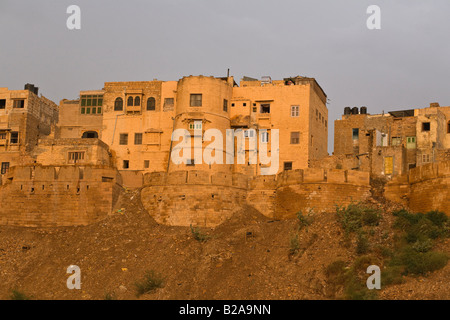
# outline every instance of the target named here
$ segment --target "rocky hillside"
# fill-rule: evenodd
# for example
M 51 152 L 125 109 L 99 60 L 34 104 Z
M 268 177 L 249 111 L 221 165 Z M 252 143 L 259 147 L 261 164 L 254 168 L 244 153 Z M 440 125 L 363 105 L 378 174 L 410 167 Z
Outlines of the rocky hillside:
M 213 230 L 162 226 L 155 223 L 142 206 L 138 190 L 123 194 L 116 212 L 102 222 L 84 227 L 41 229 L 10 227 L 0 227 L 0 299 L 10 299 L 13 290 L 32 299 L 278 299 L 343 299 L 343 289 L 330 282 L 327 267 L 337 261 L 343 261 L 349 268 L 358 258 L 356 236 L 346 236 L 333 211 L 327 214 L 314 214 L 305 225 L 299 219 L 272 221 L 250 207 L 244 208 L 230 220 Z M 450 299 L 450 263 L 443 268 L 425 276 L 406 276 L 402 284 L 386 286 L 377 292 L 377 299 Z M 368 259 L 379 261 L 378 249 L 391 244 L 395 236 L 392 226 L 393 218 L 386 205 L 376 202 L 373 206 L 382 206 L 383 217 L 379 225 L 371 231 Z M 136 284 L 142 281 L 147 271 L 153 271 L 156 277 L 162 281 L 161 287 L 148 293 L 137 296 Z M 81 267 L 81 290 L 68 290 L 65 284 L 69 275 L 65 272 L 70 264 Z M 440 251 L 450 252 L 450 240 L 439 240 L 437 245 Z

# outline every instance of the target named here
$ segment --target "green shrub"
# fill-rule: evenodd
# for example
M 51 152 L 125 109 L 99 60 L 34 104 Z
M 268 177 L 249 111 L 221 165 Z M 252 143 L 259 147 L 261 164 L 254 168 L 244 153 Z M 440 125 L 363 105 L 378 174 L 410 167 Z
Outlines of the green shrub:
M 448 256 L 444 253 L 433 251 L 424 252 L 420 252 L 416 250 L 411 246 L 407 246 L 400 251 L 397 256 L 394 257 L 391 262 L 393 266 L 404 266 L 404 274 L 412 274 L 421 275 L 441 269 L 446 266 L 448 260 Z
M 423 240 L 417 240 L 412 246 L 412 247 L 415 251 L 424 253 L 429 251 L 432 249 L 433 245 L 432 241 L 429 239 L 425 239 Z
M 404 267 L 400 266 L 390 266 L 383 270 L 381 277 L 381 283 L 382 287 L 389 285 L 393 285 L 400 284 L 404 282 L 402 275 L 404 272 Z
M 22 292 L 16 289 L 12 289 L 11 291 L 10 298 L 12 300 L 30 300 L 30 297 L 29 297 Z
M 116 300 L 116 296 L 115 292 L 108 292 L 105 294 L 105 298 L 103 299 L 108 300 Z
M 368 289 L 366 283 L 361 279 L 355 276 L 351 276 L 348 281 L 344 292 L 346 300 L 373 300 L 377 299 L 377 294 L 376 290 L 372 290 Z
M 298 234 L 294 235 L 296 236 L 291 236 L 290 241 L 290 254 L 293 255 L 297 253 L 300 249 L 300 243 L 298 238 Z
M 136 293 L 138 297 L 142 295 L 153 291 L 157 289 L 162 287 L 164 281 L 160 274 L 156 273 L 156 272 L 152 270 L 146 272 L 143 280 L 136 282 L 135 281 Z
M 362 222 L 364 225 L 371 226 L 375 226 L 379 225 L 379 223 L 382 217 L 380 212 L 381 211 L 370 208 L 364 208 L 364 210 L 362 216 Z
M 376 209 L 366 206 L 360 203 L 355 204 L 351 204 L 346 207 L 341 208 L 337 207 L 337 212 L 338 220 L 342 226 L 346 233 L 356 232 L 364 226 L 374 226 L 378 225 L 382 217 L 380 211 Z
M 191 224 L 190 226 L 191 232 L 195 240 L 202 242 L 204 242 L 208 240 L 209 238 L 209 236 L 201 232 L 199 228 L 193 228 Z
M 358 255 L 365 254 L 369 251 L 370 246 L 369 241 L 365 234 L 363 232 L 359 232 L 358 234 L 357 243 L 356 252 Z
M 311 209 L 307 215 L 303 215 L 302 211 L 297 212 L 296 217 L 297 215 L 298 223 L 298 231 L 303 230 L 301 229 L 306 228 L 312 224 L 314 219 L 314 213 Z
M 377 293 L 373 290 L 368 290 L 366 283 L 367 277 L 366 273 L 367 267 L 375 263 L 374 258 L 369 256 L 364 256 L 357 258 L 351 267 L 347 269 L 345 261 L 339 260 L 332 263 L 325 268 L 325 275 L 327 279 L 327 282 L 336 294 L 338 288 L 343 288 L 343 294 L 342 298 L 350 300 L 371 300 L 377 298 Z
M 430 211 L 425 215 L 427 219 L 431 221 L 434 225 L 440 228 L 444 227 L 447 222 L 448 222 L 448 218 L 446 214 L 442 212 L 436 211 Z

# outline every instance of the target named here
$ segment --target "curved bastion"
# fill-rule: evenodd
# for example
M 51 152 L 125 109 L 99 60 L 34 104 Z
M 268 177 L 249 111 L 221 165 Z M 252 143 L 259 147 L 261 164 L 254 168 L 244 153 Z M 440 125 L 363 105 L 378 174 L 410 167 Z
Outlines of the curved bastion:
M 229 173 L 221 172 L 215 173 L 199 170 L 149 173 L 144 176 L 144 187 L 141 193 L 142 203 L 149 213 L 158 223 L 175 226 L 192 226 L 215 227 L 227 220 L 245 204 L 253 207 L 269 218 L 277 219 L 292 218 L 299 211 L 329 212 L 334 211 L 336 206 L 343 206 L 367 199 L 370 195 L 370 184 L 369 173 L 356 171 L 312 169 L 301 169 L 270 176 L 257 176 L 249 179 L 248 176 L 238 173 Z

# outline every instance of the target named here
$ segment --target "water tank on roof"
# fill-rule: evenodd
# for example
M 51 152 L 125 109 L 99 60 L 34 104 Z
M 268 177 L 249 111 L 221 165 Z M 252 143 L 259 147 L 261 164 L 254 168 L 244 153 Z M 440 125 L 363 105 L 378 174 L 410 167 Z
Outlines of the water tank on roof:
M 351 108 L 349 107 L 345 107 L 344 110 L 344 115 L 350 115 L 351 113 Z
M 352 107 L 352 114 L 359 114 L 359 110 L 358 107 L 354 107 L 353 109 Z
M 363 114 L 367 114 L 367 107 L 364 106 L 360 108 L 360 113 Z

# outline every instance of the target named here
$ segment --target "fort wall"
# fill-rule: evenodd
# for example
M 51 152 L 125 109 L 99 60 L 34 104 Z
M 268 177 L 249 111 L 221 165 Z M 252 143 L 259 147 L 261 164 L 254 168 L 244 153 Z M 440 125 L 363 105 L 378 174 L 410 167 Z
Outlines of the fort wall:
M 404 204 L 411 210 L 415 212 L 426 212 L 434 210 L 438 210 L 450 215 L 450 160 L 444 162 L 427 164 L 410 170 L 408 174 L 396 177 L 385 186 L 385 197 L 390 200 Z
M 60 166 L 62 167 L 37 165 L 29 166 L 12 167 L 9 172 L 4 178 L 0 187 L 0 201 L 4 204 L 0 209 L 0 225 L 9 225 L 33 227 L 52 227 L 86 225 L 103 219 L 110 213 L 119 196 L 121 188 L 121 179 L 116 170 L 105 166 Z
M 245 204 L 252 206 L 266 216 L 275 219 L 292 218 L 299 211 L 313 210 L 317 212 L 334 211 L 336 205 L 342 206 L 365 199 L 370 196 L 369 174 L 364 172 L 337 170 L 309 169 L 284 172 L 276 176 L 260 176 L 250 179 L 245 175 L 238 173 L 212 173 L 199 170 L 149 173 L 144 175 L 144 187 L 141 194 L 143 205 L 158 223 L 183 226 L 195 225 L 200 226 L 215 227 L 229 218 Z

